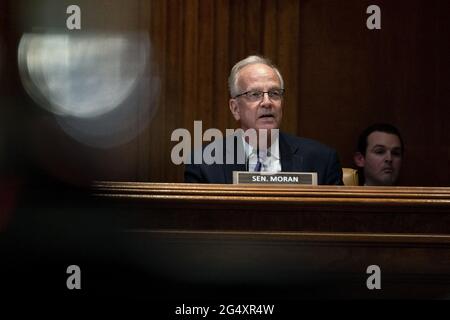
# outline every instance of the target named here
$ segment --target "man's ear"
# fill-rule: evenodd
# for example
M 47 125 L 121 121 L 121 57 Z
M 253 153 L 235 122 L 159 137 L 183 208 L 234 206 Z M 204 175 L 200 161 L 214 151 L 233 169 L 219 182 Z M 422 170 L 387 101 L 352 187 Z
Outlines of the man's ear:
M 365 165 L 365 159 L 364 155 L 360 152 L 355 152 L 353 157 L 355 165 L 359 167 L 364 167 Z
M 229 104 L 230 110 L 234 117 L 236 121 L 239 121 L 240 119 L 239 107 L 236 100 L 237 99 L 233 99 L 233 98 L 229 100 Z

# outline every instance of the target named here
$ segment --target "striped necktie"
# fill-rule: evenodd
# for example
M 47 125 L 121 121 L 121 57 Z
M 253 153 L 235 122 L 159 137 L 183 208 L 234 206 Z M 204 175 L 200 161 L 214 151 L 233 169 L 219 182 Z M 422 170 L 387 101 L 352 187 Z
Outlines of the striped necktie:
M 262 164 L 258 156 L 258 161 L 255 167 L 254 171 L 256 172 L 260 172 L 262 167 Z
M 259 172 L 263 171 L 264 167 L 261 161 L 260 155 L 259 153 L 259 149 L 257 149 L 257 163 L 254 170 L 255 172 Z

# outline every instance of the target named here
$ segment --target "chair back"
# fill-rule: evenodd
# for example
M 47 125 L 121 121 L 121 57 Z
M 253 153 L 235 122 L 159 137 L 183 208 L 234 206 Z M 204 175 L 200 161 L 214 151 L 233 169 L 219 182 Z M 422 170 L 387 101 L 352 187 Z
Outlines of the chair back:
M 343 174 L 343 182 L 345 186 L 357 186 L 359 185 L 358 172 L 356 169 L 350 168 L 342 168 Z

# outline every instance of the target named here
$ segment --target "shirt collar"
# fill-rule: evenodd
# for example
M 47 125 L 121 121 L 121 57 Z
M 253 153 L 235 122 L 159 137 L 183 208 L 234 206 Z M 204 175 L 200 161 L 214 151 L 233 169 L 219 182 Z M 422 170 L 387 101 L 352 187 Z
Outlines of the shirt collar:
M 272 144 L 269 149 L 270 154 L 267 156 L 276 159 L 274 160 L 278 160 L 280 159 L 279 148 L 279 138 L 277 138 Z M 254 150 L 255 148 L 246 142 L 244 136 L 241 136 L 245 152 L 247 157 L 249 157 L 253 154 L 256 154 L 256 150 Z

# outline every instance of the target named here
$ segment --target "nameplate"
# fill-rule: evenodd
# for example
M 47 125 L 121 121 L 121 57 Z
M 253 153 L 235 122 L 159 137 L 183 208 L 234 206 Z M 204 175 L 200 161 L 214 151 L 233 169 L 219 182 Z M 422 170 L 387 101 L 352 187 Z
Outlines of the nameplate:
M 275 173 L 267 172 L 259 172 L 237 171 L 233 171 L 233 184 L 289 184 L 312 185 L 318 185 L 317 180 L 318 181 L 316 172 L 293 172 L 285 173 L 279 172 Z

